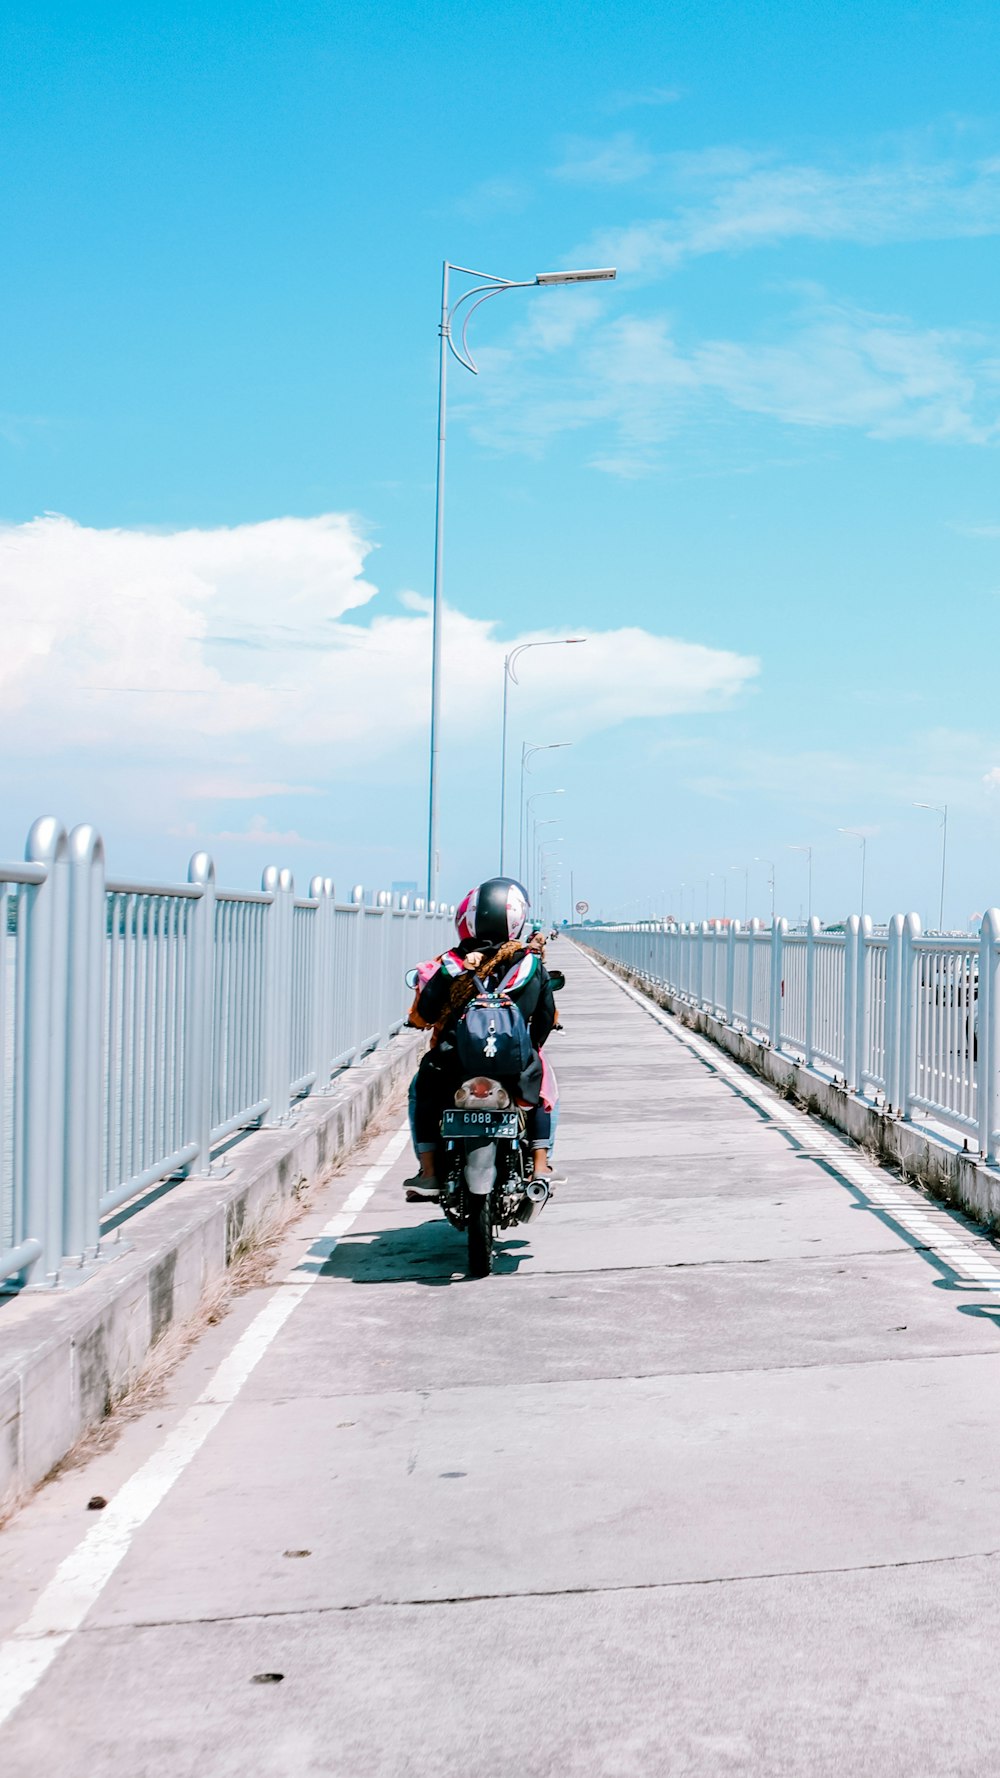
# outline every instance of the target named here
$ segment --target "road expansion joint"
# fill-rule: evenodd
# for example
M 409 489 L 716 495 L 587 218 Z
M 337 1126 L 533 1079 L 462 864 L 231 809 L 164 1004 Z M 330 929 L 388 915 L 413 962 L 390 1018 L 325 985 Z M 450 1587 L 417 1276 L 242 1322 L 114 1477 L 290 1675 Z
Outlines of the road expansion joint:
M 329 1605 L 303 1606 L 175 1618 L 138 1618 L 111 1624 L 84 1623 L 78 1633 L 88 1638 L 131 1633 L 142 1630 L 179 1629 L 298 1619 L 318 1619 L 359 1613 L 418 1608 L 456 1607 L 512 1601 L 592 1597 L 736 1586 L 947 1567 L 970 1562 L 996 1561 L 1000 1555 L 1000 1549 L 993 1547 L 935 1556 L 799 1569 L 779 1569 L 736 1574 L 687 1577 L 674 1580 L 587 1584 L 561 1587 L 514 1589 L 455 1595 L 418 1595 L 396 1598 L 375 1598 Z
M 628 1265 L 596 1265 L 592 1267 L 556 1268 L 533 1267 L 528 1277 L 564 1279 L 635 1273 L 653 1273 L 746 1266 L 809 1265 L 887 1259 L 899 1256 L 933 1250 L 930 1244 L 924 1245 L 907 1241 L 895 1249 L 882 1248 L 810 1255 L 805 1254 L 684 1260 L 640 1263 Z
M 337 1390 L 329 1393 L 312 1391 L 295 1394 L 267 1395 L 266 1406 L 276 1408 L 306 1403 L 314 1404 L 358 1400 L 398 1401 L 422 1395 L 429 1401 L 473 1391 L 512 1391 L 648 1381 L 672 1381 L 698 1377 L 794 1374 L 816 1370 L 835 1371 L 895 1365 L 923 1364 L 968 1359 L 996 1359 L 1000 1354 L 995 1347 L 976 1350 L 895 1354 L 755 1364 L 737 1364 L 607 1373 L 602 1372 L 522 1379 L 509 1382 L 501 1380 L 465 1380 L 434 1387 L 427 1391 L 404 1388 Z

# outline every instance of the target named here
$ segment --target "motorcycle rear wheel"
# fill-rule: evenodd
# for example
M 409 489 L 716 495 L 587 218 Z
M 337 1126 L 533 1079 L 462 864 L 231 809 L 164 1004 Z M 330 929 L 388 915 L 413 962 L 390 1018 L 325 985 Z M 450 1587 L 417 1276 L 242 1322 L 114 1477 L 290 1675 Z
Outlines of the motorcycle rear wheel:
M 468 1251 L 470 1276 L 483 1277 L 491 1275 L 493 1259 L 493 1231 L 492 1194 L 480 1195 L 470 1194 L 468 1212 Z

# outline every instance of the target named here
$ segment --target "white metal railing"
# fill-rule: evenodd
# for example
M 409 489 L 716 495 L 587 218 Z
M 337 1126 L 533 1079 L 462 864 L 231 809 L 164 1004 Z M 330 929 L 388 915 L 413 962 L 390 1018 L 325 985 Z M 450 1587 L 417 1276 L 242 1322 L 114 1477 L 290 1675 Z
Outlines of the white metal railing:
M 30 829 L 24 864 L 0 865 L 0 930 L 4 947 L 0 977 L 0 1281 L 52 1285 L 99 1253 L 102 1219 L 153 1184 L 207 1170 L 219 1145 L 254 1125 L 285 1121 L 300 1098 L 327 1090 L 339 1071 L 392 1036 L 406 1018 L 406 970 L 449 942 L 453 910 L 378 894 L 369 903 L 360 887 L 338 902 L 330 878 L 313 878 L 308 897 L 296 897 L 289 871 L 266 869 L 260 891 L 217 890 L 211 859 L 196 853 L 184 885 L 153 885 L 106 877 L 102 841 L 89 825 L 68 832 L 48 817 Z
M 978 939 L 924 934 L 917 914 L 894 915 L 884 933 L 873 933 L 871 919 L 852 915 L 841 928 L 825 932 L 816 918 L 794 932 L 779 918 L 767 929 L 759 921 L 666 926 L 653 924 L 571 927 L 571 934 L 598 953 L 779 1052 L 793 1054 L 861 1096 L 878 1098 L 905 1120 L 921 1115 L 977 1144 L 982 1157 L 993 1164 L 1000 1160 L 1000 909 L 984 915 Z

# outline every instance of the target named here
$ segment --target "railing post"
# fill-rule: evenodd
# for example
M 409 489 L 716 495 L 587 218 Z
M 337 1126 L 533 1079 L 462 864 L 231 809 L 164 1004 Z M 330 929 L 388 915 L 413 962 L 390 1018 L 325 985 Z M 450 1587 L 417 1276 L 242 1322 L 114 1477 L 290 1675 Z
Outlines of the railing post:
M 392 895 L 390 891 L 382 890 L 375 896 L 375 905 L 380 911 L 377 929 L 377 964 L 373 974 L 373 986 L 376 994 L 378 1013 L 378 1043 L 380 1047 L 387 1041 L 393 1019 L 394 1003 L 390 979 L 391 947 Z
M 821 929 L 819 918 L 813 914 L 808 920 L 806 932 L 805 1034 L 805 1043 L 806 1065 L 811 1068 L 815 1062 L 815 997 L 816 937 Z
M 901 1009 L 901 997 L 903 976 L 903 938 L 904 916 L 895 913 L 890 919 L 887 930 L 886 991 L 884 1022 L 884 1035 L 886 1098 L 889 1109 L 900 1111 L 901 1049 L 902 1030 Z
M 737 935 L 739 931 L 739 921 L 733 920 L 729 923 L 727 938 L 725 1003 L 727 1025 L 732 1026 L 734 1021 L 735 963 L 735 954 Z
M 68 842 L 69 897 L 66 1026 L 66 1102 L 63 1169 L 65 1195 L 61 1253 L 82 1262 L 98 1250 L 100 1227 L 99 1201 L 103 1190 L 102 1157 L 104 1026 L 104 963 L 107 923 L 103 842 L 92 826 L 81 825 L 72 830 Z
M 697 1003 L 703 1011 L 706 1006 L 705 983 L 705 972 L 706 958 L 709 954 L 706 942 L 711 932 L 710 924 L 706 921 L 700 923 L 699 932 L 698 961 L 698 986 Z M 714 954 L 712 954 L 712 960 L 714 968 Z
M 788 928 L 786 920 L 777 916 L 772 921 L 771 932 L 770 1020 L 769 1034 L 771 1046 L 777 1054 L 782 1051 L 782 1024 L 784 985 L 783 976 L 783 941 Z
M 980 1155 L 983 1160 L 992 1163 L 997 1159 L 997 1137 L 1000 1130 L 1000 910 L 991 907 L 984 915 L 981 923 L 976 1011 L 970 1020 L 968 1042 L 974 1046 Z
M 365 892 L 363 884 L 357 884 L 352 887 L 351 901 L 355 911 L 353 924 L 351 928 L 353 948 L 351 970 L 352 1044 L 354 1051 L 354 1062 L 358 1060 L 370 1034 L 364 1020 L 364 999 L 365 961 L 364 957 L 367 935 L 365 907 Z M 434 904 L 427 905 L 426 917 L 430 922 L 430 931 L 434 931 L 436 923 L 432 912 Z
M 313 1001 L 313 1031 L 310 1049 L 315 1077 L 314 1093 L 324 1093 L 329 1089 L 334 1051 L 334 984 L 333 980 L 335 893 L 333 879 L 314 875 L 309 886 L 309 897 L 316 900 Z
M 859 989 L 858 952 L 862 943 L 860 918 L 856 915 L 849 915 L 844 926 L 845 942 L 843 1016 L 845 1085 L 849 1091 L 857 1092 L 859 1083 L 857 998 Z
M 197 1145 L 198 1153 L 187 1172 L 205 1174 L 210 1170 L 212 1106 L 215 1065 L 215 931 L 216 915 L 214 863 L 206 852 L 194 853 L 188 865 L 187 882 L 201 890 L 199 897 L 186 903 L 184 1056 L 182 1061 L 183 1127 L 187 1139 Z
M 907 1120 L 910 1115 L 910 1097 L 915 1090 L 916 1080 L 917 1005 L 920 986 L 919 954 L 915 948 L 915 941 L 921 934 L 921 922 L 918 914 L 912 912 L 905 917 L 903 925 L 901 960 L 900 1031 L 899 1055 L 900 1077 L 898 1097 L 898 1108 L 902 1117 Z
M 747 941 L 747 970 L 746 974 L 747 984 L 747 1018 L 746 1029 L 752 1038 L 754 1033 L 755 968 L 757 948 L 757 936 L 762 926 L 758 918 L 752 917 L 749 923 Z
M 288 1119 L 291 1105 L 292 927 L 294 884 L 290 870 L 269 866 L 262 874 L 262 889 L 272 897 L 264 924 L 264 1013 L 265 1095 L 269 1101 L 268 1124 L 274 1124 Z
M 698 949 L 700 942 L 695 925 L 689 921 L 685 930 L 685 990 L 688 1001 L 693 1002 L 697 1001 L 696 984 L 696 971 L 698 964 Z
M 66 1053 L 65 1040 L 68 910 L 68 843 L 65 829 L 51 816 L 35 821 L 26 842 L 25 861 L 45 866 L 46 876 L 43 883 L 22 889 L 19 897 L 17 994 L 15 1015 L 16 1095 L 14 1110 L 14 1248 L 31 1239 L 41 1243 L 41 1256 L 17 1278 L 26 1283 L 30 1272 L 35 1283 L 58 1283 L 63 1251 L 63 1171 L 66 1116 Z
M 871 991 L 870 972 L 868 963 L 873 927 L 871 916 L 865 915 L 860 918 L 857 953 L 857 988 L 855 1004 L 856 1022 L 856 1049 L 857 1079 L 856 1090 L 860 1092 L 863 1088 L 871 1007 Z

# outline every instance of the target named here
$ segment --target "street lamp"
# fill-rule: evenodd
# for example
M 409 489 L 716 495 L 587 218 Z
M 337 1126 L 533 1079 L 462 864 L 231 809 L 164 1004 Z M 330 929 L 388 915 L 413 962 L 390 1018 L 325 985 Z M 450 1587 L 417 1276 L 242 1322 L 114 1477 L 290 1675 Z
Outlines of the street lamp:
M 538 861 L 539 857 L 538 832 L 539 828 L 549 825 L 558 824 L 560 817 L 551 817 L 540 820 L 534 819 L 532 823 L 532 855 L 529 861 L 529 869 L 531 873 L 531 881 L 536 894 L 538 889 Z M 529 901 L 531 897 L 529 888 Z
M 537 846 L 535 878 L 539 914 L 541 914 L 545 888 L 548 886 L 549 879 L 546 873 L 550 862 L 555 863 L 560 861 L 548 861 L 546 855 L 563 842 L 563 836 L 556 837 Z
M 806 853 L 808 857 L 808 917 L 811 921 L 812 913 L 812 871 L 813 849 L 811 845 L 789 845 L 788 849 L 795 852 Z
M 520 777 L 518 879 L 523 882 L 524 850 L 527 835 L 525 831 L 524 779 L 526 769 L 530 770 L 528 762 L 537 751 L 558 750 L 572 745 L 572 743 L 556 743 L 542 744 L 522 742 Z
M 518 645 L 505 656 L 504 663 L 503 707 L 502 718 L 500 819 L 499 872 L 504 875 L 506 792 L 507 733 L 508 713 L 508 694 L 510 682 L 519 683 L 516 668 L 517 658 L 529 649 L 556 646 L 579 645 L 587 641 L 587 637 L 571 637 L 535 642 L 529 642 Z
M 914 802 L 914 807 L 935 812 L 942 816 L 941 826 L 942 830 L 941 870 L 939 916 L 939 923 L 938 930 L 943 932 L 943 919 L 945 888 L 947 845 L 948 805 L 935 805 L 924 802 Z
M 862 919 L 864 918 L 866 859 L 866 851 L 867 835 L 860 830 L 844 827 L 837 831 L 859 839 L 861 850 L 861 872 L 860 907 L 859 912 Z
M 440 721 L 442 618 L 444 575 L 444 524 L 447 368 L 449 351 L 466 370 L 478 375 L 478 368 L 468 344 L 468 326 L 474 312 L 485 302 L 504 291 L 544 285 L 614 280 L 617 271 L 608 268 L 539 274 L 531 280 L 511 280 L 444 261 L 443 265 L 440 341 L 434 575 L 433 586 L 430 739 L 428 823 L 427 899 L 435 899 L 437 874 L 438 757 Z M 475 280 L 452 304 L 449 300 L 449 279 L 452 271 Z M 457 345 L 451 331 L 459 310 L 468 303 Z
M 537 801 L 546 797 L 565 794 L 565 790 L 561 789 L 538 792 L 534 793 L 527 798 L 525 806 L 525 815 L 528 820 L 532 819 L 531 813 L 532 807 Z
M 562 882 L 560 876 L 550 879 L 546 876 L 543 886 L 539 906 L 539 921 L 542 926 L 546 926 L 553 922 L 553 908 L 558 905 L 558 900 L 562 893 Z
M 776 869 L 774 861 L 769 861 L 762 857 L 755 857 L 754 862 L 759 862 L 767 865 L 770 872 L 769 883 L 771 899 L 771 912 L 772 926 L 775 916 L 775 885 Z

